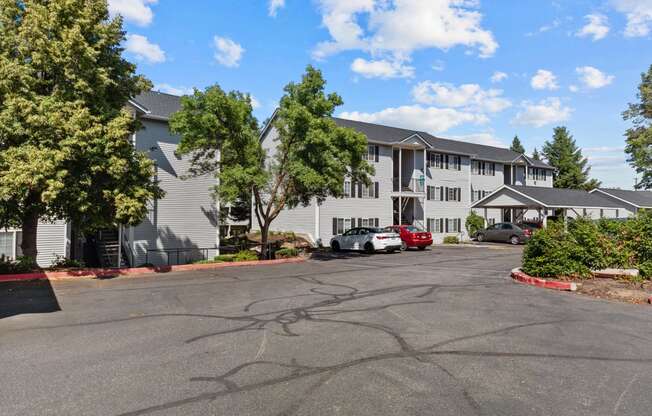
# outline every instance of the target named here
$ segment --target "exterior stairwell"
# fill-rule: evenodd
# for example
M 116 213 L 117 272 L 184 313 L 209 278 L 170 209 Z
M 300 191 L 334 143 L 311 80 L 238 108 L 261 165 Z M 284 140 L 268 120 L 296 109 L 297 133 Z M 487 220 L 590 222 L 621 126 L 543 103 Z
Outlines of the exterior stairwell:
M 130 267 L 127 257 L 123 250 L 121 256 L 117 255 L 122 248 L 119 239 L 119 235 L 117 230 L 103 230 L 98 233 L 97 244 L 97 252 L 101 267 L 106 268 L 114 268 L 118 266 L 118 260 L 119 256 L 121 259 L 119 267 Z

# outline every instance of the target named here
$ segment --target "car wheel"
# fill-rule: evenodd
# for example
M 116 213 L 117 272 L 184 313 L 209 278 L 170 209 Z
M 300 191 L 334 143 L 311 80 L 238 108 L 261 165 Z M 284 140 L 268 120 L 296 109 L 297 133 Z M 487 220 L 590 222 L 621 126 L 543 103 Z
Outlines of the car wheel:
M 364 249 L 367 254 L 374 254 L 375 250 L 373 244 L 369 242 L 365 244 Z
M 482 242 L 485 241 L 485 237 L 484 234 L 478 234 L 477 236 L 477 240 L 478 242 Z
M 516 245 L 520 244 L 520 240 L 518 236 L 514 235 L 515 236 L 510 237 L 510 242 L 512 245 Z
M 402 251 L 406 251 L 408 247 L 406 242 L 404 241 L 402 241 L 401 244 L 401 249 Z
M 331 243 L 331 247 L 334 252 L 339 252 L 340 250 L 340 246 L 338 242 L 336 241 L 335 241 Z
M 418 249 L 422 251 L 423 251 L 427 248 L 424 246 L 419 246 Z

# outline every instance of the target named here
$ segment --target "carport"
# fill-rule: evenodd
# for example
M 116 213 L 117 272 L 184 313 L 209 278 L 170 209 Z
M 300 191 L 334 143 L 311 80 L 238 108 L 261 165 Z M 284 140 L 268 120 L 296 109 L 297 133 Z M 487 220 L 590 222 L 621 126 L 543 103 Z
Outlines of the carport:
M 503 185 L 491 194 L 471 205 L 471 209 L 484 209 L 484 218 L 487 223 L 487 209 L 509 209 L 512 213 L 512 222 L 518 222 L 524 220 L 526 215 L 536 212 L 536 218 L 546 226 L 548 217 L 552 215 L 562 216 L 565 222 L 568 217 L 577 217 L 586 216 L 600 218 L 618 218 L 622 205 L 597 193 L 591 193 L 581 190 L 557 188 L 535 187 L 508 185 Z

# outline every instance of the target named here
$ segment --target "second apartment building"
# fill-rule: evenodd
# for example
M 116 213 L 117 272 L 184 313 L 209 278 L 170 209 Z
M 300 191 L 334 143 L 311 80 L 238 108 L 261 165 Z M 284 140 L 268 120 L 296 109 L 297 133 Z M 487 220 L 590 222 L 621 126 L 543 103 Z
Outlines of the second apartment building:
M 548 165 L 507 149 L 439 138 L 423 132 L 336 118 L 337 125 L 354 129 L 367 137 L 368 147 L 366 158 L 376 171 L 371 186 L 344 180 L 345 199 L 330 198 L 322 203 L 286 210 L 272 223 L 273 230 L 298 232 L 308 235 L 317 243 L 328 244 L 331 237 L 357 226 L 386 226 L 399 223 L 414 225 L 432 232 L 436 242 L 449 235 L 467 238 L 464 223 L 471 209 L 471 204 L 504 185 L 552 187 L 554 170 Z M 528 214 L 510 209 L 475 210 L 490 223 L 515 220 Z M 261 139 L 265 149 L 273 153 L 276 146 L 277 132 L 271 127 L 264 131 Z

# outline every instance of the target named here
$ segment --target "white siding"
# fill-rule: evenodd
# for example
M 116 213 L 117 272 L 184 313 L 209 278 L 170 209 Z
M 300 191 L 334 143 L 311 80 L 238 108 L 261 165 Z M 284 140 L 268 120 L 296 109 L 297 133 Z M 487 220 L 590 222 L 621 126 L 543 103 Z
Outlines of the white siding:
M 57 256 L 67 257 L 69 254 L 68 248 L 69 228 L 64 221 L 59 221 L 52 223 L 39 223 L 37 233 L 37 262 L 40 267 L 50 267 Z

